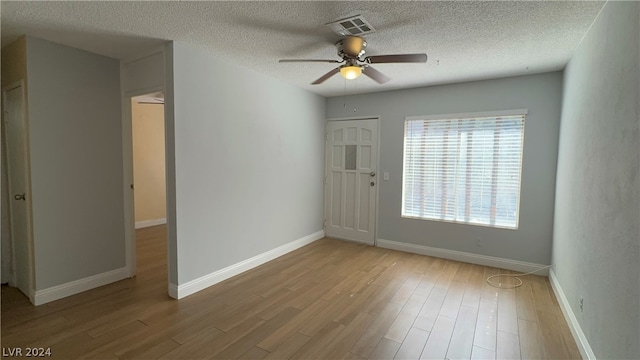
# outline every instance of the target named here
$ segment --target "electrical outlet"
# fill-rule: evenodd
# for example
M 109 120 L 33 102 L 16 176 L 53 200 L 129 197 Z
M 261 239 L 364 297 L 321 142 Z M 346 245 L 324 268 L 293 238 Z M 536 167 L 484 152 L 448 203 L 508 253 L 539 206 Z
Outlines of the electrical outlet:
M 582 297 L 580 298 L 579 307 L 581 312 L 583 312 L 584 299 Z

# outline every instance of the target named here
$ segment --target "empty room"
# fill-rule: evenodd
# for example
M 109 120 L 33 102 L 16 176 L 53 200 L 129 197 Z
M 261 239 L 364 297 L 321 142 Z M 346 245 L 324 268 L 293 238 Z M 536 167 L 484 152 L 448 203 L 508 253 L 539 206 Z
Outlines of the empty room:
M 640 359 L 640 2 L 596 1 L 459 2 L 455 1 L 59 1 L 1 1 L 2 166 L 1 335 L 3 357 L 121 359 Z

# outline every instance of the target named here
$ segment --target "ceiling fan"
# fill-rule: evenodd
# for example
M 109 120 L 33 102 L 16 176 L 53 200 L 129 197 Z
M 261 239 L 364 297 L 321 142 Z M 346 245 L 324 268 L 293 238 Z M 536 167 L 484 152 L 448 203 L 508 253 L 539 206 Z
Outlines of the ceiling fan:
M 378 55 L 363 57 L 367 43 L 362 37 L 356 36 L 348 36 L 336 42 L 337 53 L 341 60 L 309 59 L 283 59 L 279 60 L 280 63 L 297 62 L 321 62 L 342 64 L 314 81 L 312 85 L 320 84 L 339 72 L 346 79 L 354 79 L 363 74 L 369 77 L 381 85 L 391 80 L 389 78 L 371 66 L 371 64 L 390 63 L 427 63 L 427 55 L 423 53 L 413 54 Z

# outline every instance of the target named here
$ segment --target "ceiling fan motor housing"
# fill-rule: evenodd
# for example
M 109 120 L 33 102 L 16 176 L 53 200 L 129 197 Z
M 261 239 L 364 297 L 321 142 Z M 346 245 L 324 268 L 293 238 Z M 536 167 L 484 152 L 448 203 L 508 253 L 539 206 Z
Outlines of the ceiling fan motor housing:
M 336 44 L 338 55 L 343 58 L 350 58 L 357 59 L 364 55 L 366 50 L 367 42 L 363 38 L 356 36 L 349 36 L 345 38 L 340 40 Z

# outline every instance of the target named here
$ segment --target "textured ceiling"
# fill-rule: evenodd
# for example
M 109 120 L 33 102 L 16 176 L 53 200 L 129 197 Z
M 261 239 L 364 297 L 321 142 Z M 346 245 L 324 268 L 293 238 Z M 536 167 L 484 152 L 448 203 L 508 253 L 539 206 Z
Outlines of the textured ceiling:
M 123 59 L 168 40 L 180 41 L 209 49 L 216 56 L 325 96 L 340 95 L 344 93 L 368 92 L 536 73 L 562 69 L 605 2 L 514 2 L 344 1 L 309 1 L 157 2 L 51 2 L 1 2 L 2 47 L 21 35 L 27 34 L 108 56 Z M 347 82 L 337 74 L 322 85 L 309 85 L 313 81 L 336 66 L 326 63 L 277 63 L 279 58 L 315 58 L 338 59 L 333 43 L 340 38 L 325 27 L 325 23 L 361 13 L 378 31 L 367 36 L 367 55 L 426 52 L 430 58 L 427 64 L 380 64 L 375 67 L 393 80 L 381 86 L 365 76 Z

